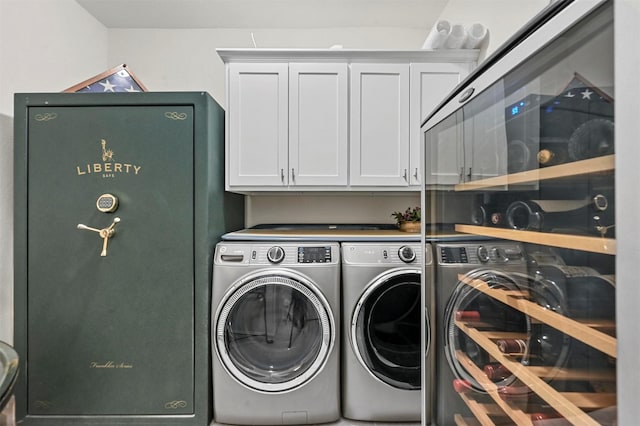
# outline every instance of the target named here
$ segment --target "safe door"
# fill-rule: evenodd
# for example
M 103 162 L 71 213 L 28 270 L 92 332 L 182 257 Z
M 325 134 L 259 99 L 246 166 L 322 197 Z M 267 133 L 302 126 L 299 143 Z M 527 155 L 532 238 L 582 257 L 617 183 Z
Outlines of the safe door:
M 18 404 L 34 422 L 40 416 L 76 416 L 102 418 L 117 416 L 123 420 L 153 416 L 191 415 L 203 407 L 194 408 L 195 388 L 207 394 L 208 370 L 200 353 L 207 346 L 200 334 L 195 307 L 200 305 L 195 275 L 201 268 L 196 257 L 201 238 L 194 239 L 194 223 L 201 213 L 194 212 L 194 183 L 203 183 L 193 165 L 202 163 L 194 146 L 194 114 L 200 112 L 188 103 L 129 105 L 111 101 L 93 106 L 67 102 L 51 106 L 42 103 L 25 109 L 26 147 L 16 146 L 16 344 L 23 350 L 24 368 L 17 396 L 26 398 Z M 17 123 L 16 141 L 21 138 L 21 123 Z M 24 202 L 26 218 L 19 216 Z M 177 417 L 168 423 L 179 424 Z M 19 176 L 25 170 L 26 180 Z

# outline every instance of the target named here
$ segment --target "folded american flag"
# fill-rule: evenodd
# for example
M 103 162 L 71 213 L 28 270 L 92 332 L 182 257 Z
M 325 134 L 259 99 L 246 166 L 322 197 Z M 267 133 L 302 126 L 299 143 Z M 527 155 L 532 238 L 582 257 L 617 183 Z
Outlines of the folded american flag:
M 66 92 L 89 93 L 104 93 L 127 92 L 142 92 L 147 91 L 146 87 L 139 81 L 131 71 L 127 67 L 125 63 L 118 66 L 84 81 L 63 91 Z

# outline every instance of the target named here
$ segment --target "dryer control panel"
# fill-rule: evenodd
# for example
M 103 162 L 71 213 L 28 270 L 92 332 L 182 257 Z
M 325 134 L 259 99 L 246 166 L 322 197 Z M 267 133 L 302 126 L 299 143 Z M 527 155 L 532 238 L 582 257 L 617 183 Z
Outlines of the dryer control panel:
M 424 259 L 426 265 L 431 264 L 431 245 L 426 245 L 424 250 L 422 244 L 409 242 L 405 243 L 367 243 L 355 242 L 355 243 L 342 243 L 342 255 L 344 264 L 365 265 L 394 265 L 398 266 L 411 265 L 421 265 Z

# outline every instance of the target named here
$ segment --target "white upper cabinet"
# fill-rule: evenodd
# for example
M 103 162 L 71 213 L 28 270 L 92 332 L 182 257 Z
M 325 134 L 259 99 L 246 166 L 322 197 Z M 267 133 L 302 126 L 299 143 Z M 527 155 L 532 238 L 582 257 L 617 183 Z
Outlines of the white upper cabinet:
M 217 49 L 226 66 L 227 78 L 226 189 L 235 192 L 282 191 L 418 191 L 422 185 L 421 140 L 420 126 L 427 115 L 474 67 L 478 52 L 473 50 L 425 51 L 370 51 L 347 50 Z
M 348 113 L 347 74 L 347 64 L 272 63 L 231 63 L 228 69 L 228 135 L 227 139 L 228 159 L 228 186 L 269 187 L 279 189 L 295 186 L 347 186 Z
M 227 131 L 226 145 L 228 158 L 227 165 L 227 186 L 251 186 L 282 187 L 288 184 L 288 64 L 242 63 L 231 63 L 228 68 Z
M 473 67 L 473 63 L 411 63 L 410 133 L 409 164 L 409 184 L 413 186 L 422 185 L 422 160 L 423 156 L 420 152 L 423 134 L 420 129 L 423 122 L 445 97 L 464 77 L 470 73 Z M 453 171 L 448 173 L 458 174 L 458 156 L 461 155 L 455 142 L 449 155 L 454 157 L 453 164 Z M 442 172 L 436 165 L 429 169 L 436 173 Z M 432 160 L 429 155 L 428 160 Z
M 289 67 L 289 185 L 304 186 L 343 186 L 347 186 L 348 140 L 348 118 L 347 63 L 326 64 L 292 63 Z
M 409 148 L 409 64 L 351 64 L 351 115 L 350 150 L 351 154 L 350 182 L 352 186 L 408 186 Z
M 439 123 L 434 131 L 426 134 L 424 148 L 425 146 L 425 186 L 431 188 L 450 187 L 464 181 L 464 172 L 465 174 L 462 120 L 462 112 L 451 115 Z

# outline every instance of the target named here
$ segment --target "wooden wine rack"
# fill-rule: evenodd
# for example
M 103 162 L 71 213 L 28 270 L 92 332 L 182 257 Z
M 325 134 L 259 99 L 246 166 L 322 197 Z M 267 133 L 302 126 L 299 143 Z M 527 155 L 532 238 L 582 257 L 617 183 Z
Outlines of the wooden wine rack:
M 590 174 L 603 173 L 613 173 L 615 166 L 615 154 L 572 162 L 559 165 L 500 176 L 472 181 L 453 186 L 455 191 L 475 191 L 500 187 L 505 187 L 508 189 L 508 185 L 517 185 L 533 183 L 547 180 L 565 178 Z
M 483 396 L 476 393 L 459 393 L 462 399 L 476 418 L 475 420 L 465 419 L 456 424 L 466 424 L 495 425 L 491 417 L 508 418 L 516 425 L 532 425 L 531 413 L 524 411 L 519 402 L 505 400 L 499 395 L 498 388 L 492 381 L 488 379 L 483 371 L 461 351 L 456 351 L 456 357 L 458 361 L 485 390 L 493 402 L 480 401 Z M 605 393 L 600 394 L 571 392 L 562 392 L 558 394 L 580 409 L 597 409 L 615 405 L 615 394 Z M 565 369 L 555 369 L 554 379 L 566 380 L 568 376 L 574 380 L 615 380 L 615 375 L 611 372 L 572 371 Z M 523 367 L 537 375 L 538 367 Z M 582 421 L 582 415 L 576 421 Z
M 456 326 L 479 345 L 494 359 L 502 364 L 517 378 L 560 414 L 573 424 L 582 425 L 597 425 L 598 423 L 582 410 L 591 410 L 616 405 L 616 393 L 572 393 L 560 392 L 551 387 L 544 379 L 569 380 L 584 380 L 604 382 L 615 382 L 615 371 L 599 371 L 559 368 L 543 366 L 526 366 L 498 349 L 495 340 L 502 338 L 513 338 L 514 332 L 482 331 L 475 327 L 475 323 L 456 321 Z M 614 358 L 616 357 L 616 338 L 599 330 L 615 330 L 615 324 L 609 321 L 594 321 L 583 323 L 546 309 L 528 299 L 526 292 L 516 292 L 490 287 L 486 282 L 459 274 L 458 279 L 465 284 L 541 322 L 553 327 L 574 338 Z M 473 393 L 463 393 L 459 395 L 477 419 L 471 420 L 456 416 L 456 423 L 460 425 L 468 424 L 493 425 L 492 416 L 507 417 L 516 424 L 521 425 L 533 424 L 529 413 L 525 413 L 517 404 L 502 399 L 498 392 L 498 387 L 462 351 L 457 351 L 455 355 L 459 363 L 485 390 L 492 400 L 492 405 L 477 400 Z
M 460 321 L 456 321 L 456 326 L 466 334 L 486 351 L 490 356 L 503 365 L 516 377 L 520 380 L 568 421 L 576 425 L 591 425 L 596 426 L 600 424 L 589 416 L 582 408 L 594 409 L 616 405 L 616 394 L 604 393 L 564 393 L 556 390 L 527 367 L 500 351 L 494 341 L 485 336 L 483 332 Z M 488 384 L 486 376 L 481 381 L 483 373 L 467 358 L 466 363 L 462 365 L 469 370 L 474 371 L 473 375 L 492 397 L 498 406 L 517 424 L 532 424 L 530 417 L 517 408 L 513 407 L 502 401 L 493 383 Z M 476 403 L 470 403 L 469 395 L 459 394 L 483 426 L 493 424 L 486 410 L 480 410 L 481 406 Z
M 547 309 L 532 301 L 526 298 L 518 297 L 497 288 L 492 288 L 485 282 L 479 279 L 471 279 L 461 273 L 458 277 L 459 281 L 511 307 L 572 337 L 614 358 L 617 358 L 617 345 L 616 338 L 594 328 L 560 314 Z
M 508 190 L 509 185 L 515 185 L 533 183 L 540 181 L 565 178 L 590 174 L 614 173 L 615 167 L 615 154 L 537 169 L 501 176 L 478 180 L 461 184 L 455 186 L 455 191 L 475 191 L 500 187 L 504 187 Z M 615 239 L 602 237 L 528 231 L 491 227 L 459 224 L 454 227 L 457 232 L 523 242 L 611 255 L 616 255 L 617 248 Z
M 614 239 L 588 236 L 530 231 L 517 230 L 502 228 L 497 228 L 481 226 L 457 224 L 454 230 L 460 232 L 503 239 L 544 245 L 611 255 L 616 255 L 616 239 Z
M 492 358 L 501 363 L 518 379 L 572 424 L 581 425 L 595 425 L 600 424 L 583 411 L 616 406 L 616 394 L 599 392 L 587 393 L 572 393 L 560 392 L 551 387 L 546 380 L 584 380 L 602 382 L 615 382 L 615 371 L 594 371 L 538 366 L 526 366 L 498 349 L 494 340 L 513 337 L 508 333 L 497 331 L 479 331 L 477 324 L 456 321 L 456 326 L 485 350 Z M 615 336 L 615 321 L 582 321 L 569 318 L 545 308 L 530 300 L 526 292 L 520 294 L 490 287 L 486 282 L 459 275 L 460 281 L 487 295 L 604 353 L 613 358 L 617 358 L 617 344 Z M 509 190 L 528 189 L 524 186 L 547 180 L 566 179 L 587 175 L 613 174 L 615 167 L 615 154 L 600 157 L 463 183 L 455 186 L 455 191 Z M 531 414 L 526 413 L 516 404 L 502 399 L 495 384 L 462 351 L 457 351 L 456 358 L 477 383 L 485 389 L 491 401 L 486 402 L 486 396 L 471 392 L 459 394 L 475 418 L 469 419 L 457 414 L 453 418 L 458 426 L 480 425 L 485 426 L 494 425 L 493 417 L 520 425 L 532 425 Z M 616 239 L 596 236 L 565 234 L 508 229 L 504 228 L 457 224 L 455 230 L 462 233 L 609 255 L 617 255 Z

